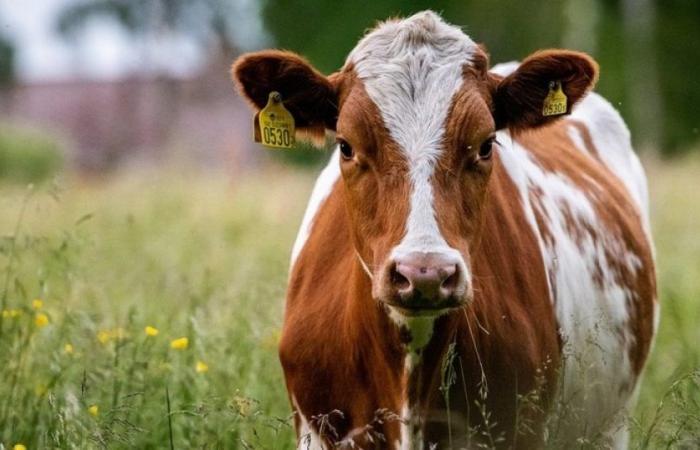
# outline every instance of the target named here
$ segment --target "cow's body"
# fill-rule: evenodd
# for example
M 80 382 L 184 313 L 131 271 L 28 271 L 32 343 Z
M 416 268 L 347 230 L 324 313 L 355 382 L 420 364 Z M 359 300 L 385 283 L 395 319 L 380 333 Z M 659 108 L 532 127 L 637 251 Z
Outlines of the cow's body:
M 315 186 L 293 253 L 280 355 L 296 423 L 299 449 L 352 448 L 426 449 L 431 448 L 541 448 L 566 448 L 586 442 L 595 447 L 625 448 L 628 434 L 623 423 L 651 344 L 657 320 L 655 279 L 644 174 L 630 144 L 629 132 L 616 111 L 597 94 L 585 95 L 597 78 L 596 64 L 584 54 L 562 51 L 539 52 L 521 63 L 488 70 L 488 57 L 470 38 L 429 11 L 407 19 L 387 22 L 368 34 L 351 53 L 343 69 L 327 79 L 294 54 L 263 52 L 242 58 L 233 71 L 246 96 L 259 110 L 272 90 L 280 92 L 300 127 L 337 131 L 339 145 Z M 567 119 L 557 121 L 543 112 L 543 104 L 559 83 L 568 97 Z
M 552 404 L 555 416 L 550 419 L 550 442 L 582 436 L 624 448 L 626 434 L 620 417 L 632 396 L 653 336 L 657 319 L 652 248 L 649 238 L 646 179 L 630 144 L 629 132 L 616 111 L 597 94 L 590 94 L 574 111 L 570 118 L 514 140 L 505 132 L 499 138 L 501 148 L 489 198 L 485 242 L 474 263 L 476 298 L 472 308 L 441 318 L 430 344 L 438 348 L 455 341 L 459 376 L 450 393 L 452 438 L 457 447 L 468 437 L 467 425 L 483 430 L 483 420 L 475 402 L 485 397 L 493 413 L 494 439 L 515 423 L 515 393 L 558 394 Z M 411 438 L 389 419 L 380 424 L 375 415 L 387 410 L 403 415 L 402 420 L 411 421 L 406 405 L 404 358 L 398 336 L 385 337 L 392 326 L 370 297 L 370 281 L 359 264 L 350 241 L 336 152 L 317 182 L 294 249 L 285 327 L 283 355 L 289 390 L 301 422 L 301 449 L 318 439 L 308 424 L 312 416 L 327 414 L 337 429 L 325 432 L 340 439 L 354 436 L 367 425 L 406 449 Z M 438 390 L 441 379 L 433 379 L 423 387 L 433 393 L 430 416 L 437 436 L 443 436 L 446 414 Z M 485 370 L 486 390 L 481 392 L 481 365 Z M 440 358 L 433 358 L 424 365 L 441 366 Z M 550 383 L 538 389 L 545 373 Z M 444 441 L 425 436 L 426 442 Z

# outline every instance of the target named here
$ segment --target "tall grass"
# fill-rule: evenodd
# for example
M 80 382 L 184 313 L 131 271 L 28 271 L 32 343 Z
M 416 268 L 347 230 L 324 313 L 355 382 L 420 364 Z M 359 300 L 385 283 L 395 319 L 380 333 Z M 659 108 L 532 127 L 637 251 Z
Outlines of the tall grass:
M 294 448 L 292 421 L 276 352 L 282 314 L 289 253 L 314 175 L 272 169 L 231 182 L 224 174 L 188 173 L 182 170 L 123 174 L 99 184 L 67 179 L 62 185 L 28 189 L 10 185 L 0 186 L 0 307 L 0 445 L 8 449 L 19 442 L 29 448 L 234 448 L 277 449 Z M 700 328 L 696 323 L 700 315 L 700 209 L 698 203 L 700 160 L 692 159 L 673 164 L 652 164 L 649 170 L 662 304 L 662 321 L 653 356 L 649 362 L 632 423 L 632 448 L 698 448 L 700 436 Z
M 63 189 L 49 188 L 30 191 L 6 185 L 0 196 L 0 282 L 4 283 L 0 343 L 0 441 L 7 449 L 20 442 L 29 448 L 162 448 L 172 441 L 174 448 L 292 448 L 293 438 L 286 395 L 276 354 L 283 304 L 289 245 L 296 231 L 309 185 L 301 179 L 274 173 L 230 184 L 223 176 L 211 178 L 182 173 L 141 173 L 97 185 L 70 183 Z M 172 340 L 188 337 L 187 348 L 171 348 Z

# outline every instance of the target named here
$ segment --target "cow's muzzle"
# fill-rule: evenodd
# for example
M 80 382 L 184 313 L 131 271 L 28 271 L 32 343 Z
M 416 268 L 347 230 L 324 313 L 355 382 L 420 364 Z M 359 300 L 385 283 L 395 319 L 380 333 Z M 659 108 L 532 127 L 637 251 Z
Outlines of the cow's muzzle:
M 404 255 L 396 256 L 388 261 L 382 271 L 375 287 L 375 295 L 378 299 L 408 315 L 438 314 L 448 309 L 464 306 L 471 298 L 470 281 L 467 276 L 467 271 L 462 259 L 451 254 L 434 252 L 412 252 Z

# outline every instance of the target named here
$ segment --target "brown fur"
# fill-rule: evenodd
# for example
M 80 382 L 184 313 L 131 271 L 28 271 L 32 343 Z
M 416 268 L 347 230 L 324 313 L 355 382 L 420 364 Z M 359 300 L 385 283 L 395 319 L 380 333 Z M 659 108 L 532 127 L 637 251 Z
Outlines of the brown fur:
M 336 92 L 331 78 L 327 78 L 314 69 L 307 61 L 295 53 L 277 50 L 270 50 L 243 55 L 233 65 L 231 71 L 232 77 L 243 97 L 247 99 L 257 111 L 267 105 L 269 93 L 275 91 L 280 93 L 285 106 L 293 116 L 301 138 L 307 138 L 322 142 L 326 128 L 334 130 L 338 112 Z
M 549 94 L 549 81 L 561 81 L 563 90 L 568 98 L 567 114 L 571 112 L 572 106 L 582 98 L 597 82 L 599 69 L 597 63 L 586 54 L 567 50 L 543 50 L 535 53 L 524 60 L 518 70 L 498 82 L 494 95 L 496 107 L 496 120 L 498 128 L 507 127 L 516 132 L 550 123 L 558 118 L 551 116 L 543 116 L 541 112 L 544 99 Z

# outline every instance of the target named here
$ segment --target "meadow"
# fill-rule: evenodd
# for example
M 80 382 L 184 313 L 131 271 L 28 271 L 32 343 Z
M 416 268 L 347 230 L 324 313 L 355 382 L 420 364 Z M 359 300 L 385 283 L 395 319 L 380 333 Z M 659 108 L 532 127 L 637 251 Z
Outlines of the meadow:
M 97 181 L 67 175 L 54 182 L 30 187 L 5 182 L 0 188 L 0 449 L 77 448 L 161 448 L 294 449 L 292 421 L 276 350 L 279 337 L 290 249 L 316 174 L 273 165 L 262 171 L 233 178 L 226 174 L 181 168 L 132 170 Z M 660 332 L 639 393 L 639 404 L 631 420 L 633 449 L 700 448 L 700 238 L 700 159 L 696 157 L 664 163 L 648 161 L 662 309 Z

